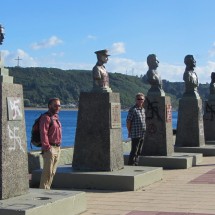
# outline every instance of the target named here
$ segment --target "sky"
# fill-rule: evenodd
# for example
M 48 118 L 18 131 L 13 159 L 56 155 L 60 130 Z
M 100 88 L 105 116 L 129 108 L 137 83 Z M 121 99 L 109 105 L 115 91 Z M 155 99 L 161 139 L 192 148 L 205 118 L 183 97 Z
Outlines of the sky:
M 106 1 L 96 0 L 19 0 L 9 0 L 0 2 L 0 24 L 3 25 L 5 32 L 5 38 L 2 45 L 0 45 L 1 57 L 4 62 L 4 66 L 17 66 L 19 61 L 19 66 L 24 67 L 39 67 L 58 68 L 66 70 L 75 69 L 91 70 L 97 61 L 95 51 L 104 49 L 108 49 L 110 54 L 109 60 L 105 66 L 109 73 L 119 73 L 138 76 L 146 74 L 148 67 L 146 61 L 148 54 L 156 54 L 159 61 L 158 71 L 163 79 L 173 82 L 177 81 L 182 82 L 185 68 L 184 57 L 188 54 L 193 55 L 197 64 L 195 70 L 198 76 L 200 83 L 211 83 L 211 72 L 215 72 L 215 0 L 110 0 Z

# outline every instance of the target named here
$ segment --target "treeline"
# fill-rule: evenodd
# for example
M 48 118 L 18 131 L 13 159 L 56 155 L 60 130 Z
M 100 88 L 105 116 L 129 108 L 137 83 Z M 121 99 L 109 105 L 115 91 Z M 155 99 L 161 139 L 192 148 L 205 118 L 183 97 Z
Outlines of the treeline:
M 62 104 L 69 107 L 72 106 L 77 106 L 79 98 L 80 92 L 90 92 L 93 86 L 93 83 L 91 71 L 87 70 L 63 70 L 55 68 L 29 67 L 31 68 L 13 67 L 8 67 L 10 76 L 14 76 L 14 83 L 21 84 L 23 85 L 24 97 L 24 103 L 26 107 L 42 107 L 47 106 L 47 101 L 52 97 L 59 97 Z M 121 104 L 123 108 L 129 107 L 135 102 L 134 97 L 137 92 L 142 92 L 146 95 L 150 86 L 147 82 L 145 76 L 141 77 L 126 75 L 118 73 L 109 73 L 110 84 L 112 91 L 120 93 Z M 174 109 L 177 109 L 179 99 L 182 97 L 184 89 L 184 82 L 171 82 L 164 80 L 163 83 L 163 88 L 167 95 L 171 96 L 172 105 Z M 199 88 L 199 92 L 202 98 L 203 99 L 207 99 L 209 92 L 209 84 L 200 84 Z

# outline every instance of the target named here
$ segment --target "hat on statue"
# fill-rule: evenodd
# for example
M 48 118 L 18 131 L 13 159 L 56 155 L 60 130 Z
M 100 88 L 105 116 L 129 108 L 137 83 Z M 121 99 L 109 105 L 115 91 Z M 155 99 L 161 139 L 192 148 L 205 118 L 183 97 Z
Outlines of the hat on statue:
M 95 54 L 100 55 L 111 56 L 108 54 L 108 50 L 106 49 L 102 50 L 95 51 Z

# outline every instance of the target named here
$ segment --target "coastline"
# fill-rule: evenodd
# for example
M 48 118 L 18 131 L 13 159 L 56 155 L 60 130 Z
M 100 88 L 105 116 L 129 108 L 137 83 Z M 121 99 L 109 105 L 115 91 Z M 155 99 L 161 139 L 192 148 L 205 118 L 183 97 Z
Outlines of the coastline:
M 38 107 L 24 107 L 24 110 L 44 110 L 44 111 L 48 110 L 48 108 Z M 78 108 L 61 108 L 61 111 L 78 111 Z
M 45 110 L 43 111 L 48 110 L 48 108 L 40 107 L 24 107 L 24 110 Z M 62 107 L 61 110 L 62 111 L 78 111 L 78 108 L 66 108 Z M 128 109 L 121 109 L 121 111 L 128 111 Z

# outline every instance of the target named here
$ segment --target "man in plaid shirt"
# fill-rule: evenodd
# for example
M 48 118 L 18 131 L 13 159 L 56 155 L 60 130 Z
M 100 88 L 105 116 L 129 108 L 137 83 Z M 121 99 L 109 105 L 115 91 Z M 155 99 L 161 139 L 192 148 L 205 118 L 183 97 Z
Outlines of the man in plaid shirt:
M 138 158 L 142 150 L 144 138 L 144 134 L 146 129 L 145 118 L 145 110 L 143 107 L 145 97 L 143 93 L 138 93 L 136 96 L 136 104 L 132 107 L 129 110 L 127 117 L 126 124 L 127 122 L 128 137 L 131 138 L 132 142 L 131 151 L 129 157 L 128 165 L 137 166 L 138 164 Z

